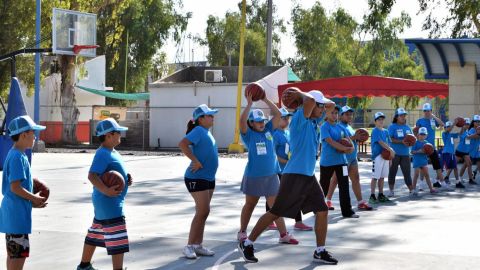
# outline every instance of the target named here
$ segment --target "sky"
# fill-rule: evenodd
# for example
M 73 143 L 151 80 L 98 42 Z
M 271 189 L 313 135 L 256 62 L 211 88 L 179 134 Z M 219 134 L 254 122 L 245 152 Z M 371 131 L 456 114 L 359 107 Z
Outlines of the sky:
M 192 17 L 189 21 L 186 33 L 195 36 L 205 37 L 206 22 L 209 15 L 224 17 L 226 11 L 237 11 L 240 0 L 183 0 L 182 12 L 192 12 Z M 182 46 L 178 46 L 173 40 L 169 40 L 163 49 L 167 54 L 167 60 L 169 63 L 176 62 L 176 55 L 180 62 L 193 60 L 198 61 L 206 60 L 208 53 L 208 48 L 205 46 L 201 46 L 186 38 Z M 397 17 L 404 11 L 409 14 L 412 20 L 412 26 L 399 36 L 401 38 L 428 38 L 428 32 L 421 29 L 425 15 L 416 16 L 419 8 L 418 0 L 397 0 L 392 10 L 391 17 Z M 284 59 L 295 56 L 296 50 L 292 33 L 292 25 L 288 23 L 291 16 L 291 11 L 296 1 L 290 0 L 272 0 L 277 9 L 276 16 L 283 19 L 286 23 L 287 29 L 287 33 L 281 36 L 280 53 L 280 57 Z M 364 14 L 368 11 L 368 0 L 319 0 L 323 7 L 330 13 L 341 7 L 354 17 L 357 22 L 361 22 Z M 300 5 L 304 8 L 310 8 L 317 0 L 302 0 Z M 183 53 L 177 54 L 178 47 L 183 48 Z M 436 12 L 442 13 L 445 9 L 440 9 Z M 443 16 L 446 14 L 438 14 Z

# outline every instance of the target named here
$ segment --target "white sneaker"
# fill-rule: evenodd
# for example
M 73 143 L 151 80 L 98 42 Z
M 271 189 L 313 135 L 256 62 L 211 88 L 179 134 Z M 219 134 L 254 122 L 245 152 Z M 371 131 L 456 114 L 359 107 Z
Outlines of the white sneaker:
M 395 195 L 393 190 L 390 190 L 388 194 L 387 193 L 387 197 L 394 197 Z
M 281 237 L 279 237 L 279 243 L 286 244 L 290 244 L 295 245 L 299 244 L 299 241 L 292 236 L 294 235 L 288 233 L 285 236 Z
M 237 233 L 237 240 L 240 242 L 246 240 L 248 237 L 246 232 L 241 232 L 241 231 Z
M 194 246 L 187 245 L 186 247 L 185 245 L 183 252 L 184 256 L 188 259 L 197 259 L 197 256 L 193 247 Z
M 214 256 L 215 254 L 215 252 L 207 248 L 202 246 L 203 245 L 200 245 L 194 248 L 194 252 L 199 256 Z

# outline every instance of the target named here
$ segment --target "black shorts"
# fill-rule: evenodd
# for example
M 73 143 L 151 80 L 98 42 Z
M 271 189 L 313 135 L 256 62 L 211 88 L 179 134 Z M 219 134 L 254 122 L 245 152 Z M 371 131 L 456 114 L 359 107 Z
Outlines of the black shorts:
M 273 215 L 284 217 L 295 218 L 300 210 L 305 214 L 309 212 L 324 212 L 328 211 L 323 192 L 315 176 L 310 176 L 298 174 L 294 174 L 284 173 L 281 178 L 279 192 L 276 198 L 275 204 L 273 206 L 270 211 Z
M 462 158 L 469 155 L 469 153 L 465 153 L 457 150 L 455 152 L 455 156 Z
M 480 162 L 480 158 L 471 158 L 472 164 L 474 165 L 478 162 Z
M 7 253 L 10 259 L 20 259 L 29 257 L 29 253 L 30 249 L 29 244 L 29 238 L 28 234 L 6 234 L 5 237 L 6 241 Z
M 442 169 L 442 168 L 439 157 L 437 150 L 433 150 L 435 151 L 429 156 L 433 169 L 436 170 Z
M 185 184 L 189 192 L 196 192 L 208 190 L 213 189 L 215 189 L 215 181 L 210 181 L 202 179 L 195 179 L 185 178 Z

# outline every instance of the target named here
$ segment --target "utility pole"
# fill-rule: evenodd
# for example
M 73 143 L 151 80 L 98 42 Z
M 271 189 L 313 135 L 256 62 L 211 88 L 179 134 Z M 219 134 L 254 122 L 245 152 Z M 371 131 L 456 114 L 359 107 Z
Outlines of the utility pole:
M 266 66 L 272 66 L 272 22 L 273 4 L 273 0 L 267 0 L 268 2 L 267 21 L 267 30 L 266 59 Z

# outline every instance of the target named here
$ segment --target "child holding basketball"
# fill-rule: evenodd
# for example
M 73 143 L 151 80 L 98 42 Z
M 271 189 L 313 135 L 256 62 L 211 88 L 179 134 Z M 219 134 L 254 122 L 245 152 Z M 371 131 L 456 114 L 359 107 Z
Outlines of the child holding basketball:
M 92 200 L 94 208 L 94 217 L 92 226 L 89 229 L 85 241 L 81 261 L 76 270 L 94 270 L 91 260 L 95 251 L 96 247 L 106 247 L 108 255 L 112 255 L 112 261 L 113 269 L 123 269 L 123 263 L 124 253 L 129 252 L 129 244 L 123 207 L 128 188 L 132 183 L 132 177 L 127 172 L 121 156 L 114 148 L 121 143 L 121 132 L 129 129 L 121 126 L 112 118 L 108 118 L 99 122 L 96 127 L 96 133 L 101 143 L 95 154 L 92 164 L 89 171 L 88 178 L 93 186 Z M 101 179 L 102 175 L 110 171 L 115 171 L 121 174 L 127 182 L 124 186 L 123 190 L 119 189 L 119 185 L 115 185 L 108 187 Z
M 371 195 L 369 201 L 371 204 L 379 202 L 385 203 L 390 201 L 383 193 L 384 182 L 384 178 L 388 178 L 390 164 L 389 160 L 384 159 L 381 154 L 384 149 L 390 152 L 391 159 L 395 156 L 395 152 L 389 145 L 390 141 L 390 137 L 387 130 L 383 128 L 385 116 L 382 112 L 378 112 L 374 114 L 375 127 L 372 131 L 371 137 L 372 157 L 373 162 L 372 165 L 372 170 L 373 174 L 371 182 Z M 375 190 L 377 185 L 377 181 L 379 190 L 378 199 L 375 195 Z
M 450 185 L 449 176 L 452 171 L 453 170 L 456 181 L 456 188 L 464 188 L 464 187 L 459 178 L 457 166 L 457 161 L 454 154 L 455 150 L 454 139 L 459 137 L 459 133 L 453 133 L 452 131 L 457 123 L 457 119 L 454 122 L 446 121 L 444 130 L 442 133 L 442 138 L 444 146 L 442 153 L 442 160 L 443 166 L 447 171 L 444 181 Z
M 218 113 L 218 109 L 212 109 L 203 103 L 195 109 L 193 113 L 193 120 L 189 121 L 187 128 L 186 136 L 180 141 L 179 146 L 182 151 L 192 162 L 185 172 L 185 184 L 187 189 L 194 200 L 196 212 L 191 224 L 188 242 L 183 251 L 183 253 L 187 259 L 195 259 L 199 256 L 214 256 L 214 251 L 202 246 L 205 224 L 210 211 L 210 204 L 215 187 L 215 177 L 218 166 L 218 149 L 214 138 L 209 130 L 214 125 L 214 115 Z
M 3 166 L 2 187 L 3 198 L 1 203 L 0 214 L 0 232 L 5 233 L 7 252 L 7 257 L 6 264 L 7 270 L 13 270 L 22 269 L 30 250 L 29 239 L 32 229 L 32 207 L 38 208 L 42 208 L 46 206 L 46 198 L 42 197 L 38 194 L 33 194 L 33 183 L 31 172 L 30 164 L 25 153 L 26 150 L 32 148 L 35 140 L 35 131 L 45 130 L 44 126 L 36 125 L 30 117 L 26 115 L 14 119 L 9 123 L 7 134 L 14 141 L 14 145 L 9 151 Z
M 455 155 L 457 159 L 457 163 L 460 159 L 463 159 L 463 163 L 462 167 L 460 171 L 460 178 L 462 179 L 466 169 L 468 172 L 469 180 L 473 181 L 472 162 L 470 158 L 469 151 L 470 143 L 471 143 L 470 139 L 466 138 L 468 137 L 468 130 L 471 123 L 471 122 L 470 118 L 465 118 L 465 124 L 462 128 L 459 137 L 459 143 L 455 152 Z M 457 187 L 460 188 L 462 187 Z
M 411 196 L 418 196 L 418 193 L 416 189 L 417 180 L 421 172 L 423 174 L 426 180 L 428 186 L 430 190 L 430 193 L 434 194 L 438 192 L 433 186 L 430 180 L 428 169 L 427 167 L 428 163 L 427 155 L 425 153 L 423 149 L 424 145 L 429 142 L 426 141 L 428 134 L 427 128 L 421 127 L 418 132 L 418 139 L 412 148 L 413 162 L 414 173 L 413 182 L 413 189 L 410 193 Z

